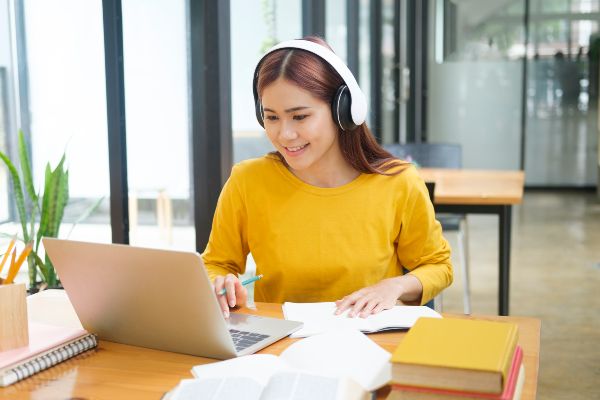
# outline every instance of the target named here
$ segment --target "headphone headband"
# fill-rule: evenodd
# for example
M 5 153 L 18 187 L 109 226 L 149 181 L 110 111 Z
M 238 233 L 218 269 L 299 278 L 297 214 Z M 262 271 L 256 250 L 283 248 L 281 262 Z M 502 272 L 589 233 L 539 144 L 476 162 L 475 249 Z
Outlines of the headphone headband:
M 341 77 L 349 90 L 351 99 L 350 111 L 352 120 L 355 125 L 360 125 L 365 121 L 367 112 L 367 104 L 365 96 L 352 73 L 340 57 L 327 48 L 317 43 L 306 40 L 288 40 L 280 43 L 274 46 L 266 52 L 257 64 L 254 75 L 253 86 L 253 91 L 256 103 L 259 99 L 257 86 L 258 82 L 258 73 L 263 60 L 271 53 L 277 50 L 288 48 L 305 50 L 318 56 L 332 66 Z

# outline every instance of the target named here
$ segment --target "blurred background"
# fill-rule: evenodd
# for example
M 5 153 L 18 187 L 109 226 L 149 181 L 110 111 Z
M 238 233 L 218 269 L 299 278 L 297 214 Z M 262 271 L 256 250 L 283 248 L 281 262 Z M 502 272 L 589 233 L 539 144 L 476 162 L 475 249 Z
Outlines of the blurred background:
M 0 0 L 0 150 L 17 160 L 17 131 L 23 130 L 31 157 L 36 188 L 43 184 L 46 162 L 54 167 L 65 152 L 70 176 L 70 197 L 59 236 L 80 240 L 129 243 L 143 246 L 202 251 L 207 239 L 216 199 L 233 163 L 265 154 L 272 149 L 255 117 L 251 85 L 254 66 L 264 51 L 277 42 L 314 33 L 324 37 L 355 74 L 370 103 L 368 124 L 381 143 L 451 143 L 461 145 L 463 168 L 525 171 L 524 202 L 513 211 L 512 313 L 543 318 L 539 398 L 599 398 L 600 352 L 580 343 L 599 343 L 597 288 L 600 283 L 600 208 L 598 197 L 600 158 L 598 111 L 600 40 L 600 0 L 232 0 L 199 2 L 192 0 L 122 0 L 122 96 L 114 98 L 114 77 L 106 72 L 121 56 L 106 40 L 106 31 L 115 29 L 103 12 L 106 0 Z M 473 313 L 495 314 L 497 290 L 497 218 L 488 216 L 469 216 Z M 2 164 L 0 178 L 0 246 L 20 229 L 8 172 Z M 459 276 L 445 297 L 444 312 L 463 312 Z M 99 200 L 101 205 L 84 221 L 75 224 L 82 212 Z M 200 2 L 214 12 L 215 20 L 206 20 L 198 10 Z M 120 114 L 110 107 L 120 100 Z M 118 130 L 110 128 L 116 119 L 122 124 Z

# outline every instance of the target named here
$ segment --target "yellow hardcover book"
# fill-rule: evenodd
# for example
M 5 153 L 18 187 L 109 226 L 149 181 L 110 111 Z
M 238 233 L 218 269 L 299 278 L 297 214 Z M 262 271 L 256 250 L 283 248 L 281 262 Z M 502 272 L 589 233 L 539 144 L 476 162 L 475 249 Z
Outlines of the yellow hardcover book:
M 432 318 L 420 318 L 409 331 L 392 355 L 392 382 L 396 384 L 487 393 L 501 393 L 508 374 L 518 338 L 518 328 L 517 324 L 491 321 L 449 318 L 438 319 Z

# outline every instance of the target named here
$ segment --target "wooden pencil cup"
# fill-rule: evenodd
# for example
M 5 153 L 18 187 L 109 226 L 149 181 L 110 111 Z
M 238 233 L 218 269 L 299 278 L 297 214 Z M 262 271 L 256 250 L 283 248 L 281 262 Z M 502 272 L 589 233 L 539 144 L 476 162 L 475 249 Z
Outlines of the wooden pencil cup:
M 28 323 L 26 295 L 26 289 L 24 284 L 11 284 L 7 285 L 0 285 L 0 352 L 29 345 Z

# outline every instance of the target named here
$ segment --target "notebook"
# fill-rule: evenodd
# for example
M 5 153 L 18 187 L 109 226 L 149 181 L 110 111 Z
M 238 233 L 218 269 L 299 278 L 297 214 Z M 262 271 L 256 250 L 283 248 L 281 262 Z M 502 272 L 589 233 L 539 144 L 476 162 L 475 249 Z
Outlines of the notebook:
M 393 353 L 392 358 L 392 382 L 397 384 L 445 389 L 490 393 L 502 393 L 515 351 L 518 337 L 518 326 L 514 323 L 452 318 L 437 319 L 423 318 L 417 321 Z
M 293 333 L 290 337 L 305 337 L 336 329 L 355 329 L 365 333 L 371 333 L 395 329 L 407 329 L 413 326 L 420 317 L 442 318 L 440 314 L 428 307 L 422 306 L 397 306 L 366 318 L 357 317 L 353 318 L 348 317 L 349 310 L 339 315 L 335 315 L 336 306 L 334 302 L 306 303 L 299 303 L 285 302 L 282 307 L 284 315 L 287 320 L 300 321 L 304 323 L 304 327 Z
M 201 365 L 193 367 L 192 373 L 196 379 L 183 381 L 166 397 L 171 400 L 176 400 L 196 398 L 219 399 L 232 398 L 250 400 L 291 399 L 321 399 L 332 400 L 369 399 L 368 392 L 387 384 L 390 378 L 390 354 L 357 330 L 341 330 L 313 336 L 296 342 L 287 348 L 278 356 L 267 354 L 250 355 L 216 363 Z
M 26 378 L 96 346 L 97 342 L 95 336 L 82 329 L 55 326 L 37 322 L 29 321 L 29 345 L 8 351 L 0 352 L 0 387 L 4 387 Z

